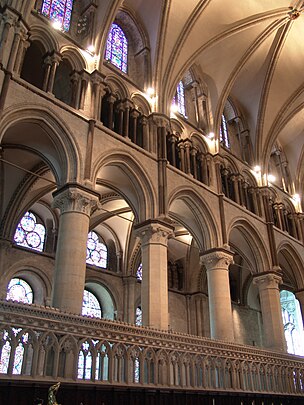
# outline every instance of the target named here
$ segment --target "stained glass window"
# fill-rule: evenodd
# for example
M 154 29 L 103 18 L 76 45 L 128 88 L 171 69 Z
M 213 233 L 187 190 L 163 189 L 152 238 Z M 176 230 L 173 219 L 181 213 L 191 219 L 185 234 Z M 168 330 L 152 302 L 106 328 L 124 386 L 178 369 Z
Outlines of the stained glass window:
M 228 132 L 227 121 L 223 113 L 221 119 L 220 136 L 220 141 L 222 145 L 228 148 L 230 148 L 230 144 Z
M 1 352 L 0 363 L 0 373 L 7 374 L 8 370 L 10 356 L 11 350 L 11 346 L 9 336 L 6 330 L 4 333 L 2 339 L 4 344 L 3 344 Z
M 127 73 L 128 44 L 127 39 L 122 29 L 118 25 L 114 23 L 111 27 L 107 40 L 105 56 L 105 59 L 109 61 L 123 72 Z
M 72 16 L 73 0 L 44 0 L 42 6 L 41 13 L 55 23 L 59 25 L 57 26 L 64 31 L 68 31 L 70 27 L 71 17 Z
M 283 289 L 280 293 L 280 299 L 282 311 L 282 315 L 284 327 L 285 336 L 287 344 L 287 349 L 288 353 L 299 355 L 304 355 L 304 348 L 303 344 L 304 338 L 303 322 L 299 303 L 292 292 Z
M 45 227 L 41 224 L 37 223 L 36 216 L 31 212 L 26 212 L 21 220 L 18 225 L 14 236 L 14 240 L 16 244 L 22 246 L 35 250 L 39 251 L 43 251 L 45 236 Z
M 140 263 L 137 270 L 136 274 L 137 280 L 142 281 L 142 263 Z
M 142 324 L 142 310 L 140 306 L 139 305 L 136 309 L 136 314 L 135 323 L 137 326 L 141 326 Z
M 82 311 L 82 315 L 90 316 L 98 318 L 102 318 L 102 310 L 100 304 L 98 300 L 95 296 L 94 294 L 87 290 L 84 290 L 83 300 Z
M 88 264 L 92 264 L 99 267 L 106 268 L 107 266 L 107 248 L 104 243 L 101 242 L 99 237 L 96 233 L 92 231 L 93 232 L 89 232 L 88 236 L 87 245 L 87 254 L 86 261 Z
M 176 94 L 175 104 L 177 104 L 178 110 L 178 112 L 184 116 L 186 116 L 185 101 L 185 95 L 184 86 L 182 81 L 181 80 L 178 84 Z
M 6 299 L 20 302 L 29 304 L 33 303 L 33 293 L 32 289 L 28 283 L 23 280 L 19 278 L 13 278 L 10 282 L 7 289 L 7 294 Z

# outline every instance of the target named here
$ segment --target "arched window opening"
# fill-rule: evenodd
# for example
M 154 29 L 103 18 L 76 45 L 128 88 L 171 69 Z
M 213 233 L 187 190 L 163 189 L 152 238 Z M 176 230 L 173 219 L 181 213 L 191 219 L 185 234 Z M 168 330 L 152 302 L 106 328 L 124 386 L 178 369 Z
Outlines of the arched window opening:
M 41 89 L 43 88 L 44 75 L 43 60 L 44 53 L 41 48 L 40 43 L 34 41 L 27 50 L 24 57 L 22 68 L 20 73 L 20 77 L 29 83 Z
M 142 281 L 142 263 L 140 263 L 137 269 L 136 276 L 137 280 Z
M 19 223 L 16 230 L 14 237 L 14 241 L 17 245 L 27 247 L 27 248 L 39 251 L 43 251 L 45 236 L 45 227 L 41 223 L 37 223 L 37 219 L 34 213 L 27 211 Z
M 101 306 L 97 298 L 94 294 L 87 290 L 84 290 L 83 300 L 82 309 L 82 315 L 94 317 L 98 318 L 102 318 L 103 315 Z
M 107 40 L 105 56 L 105 59 L 111 62 L 115 66 L 121 70 L 122 72 L 127 73 L 128 55 L 128 42 L 126 37 L 122 29 L 117 24 L 113 23 L 110 30 Z
M 86 263 L 94 265 L 98 267 L 105 268 L 107 268 L 107 249 L 106 245 L 102 242 L 101 243 L 101 238 L 96 233 L 92 231 L 93 232 L 89 232 L 88 236 L 87 245 L 87 252 Z
M 73 0 L 44 0 L 41 9 L 41 13 L 55 23 L 57 28 L 67 32 L 70 28 L 73 4 Z
M 283 289 L 280 293 L 280 298 L 284 328 L 285 336 L 287 344 L 287 349 L 288 353 L 299 355 L 304 355 L 304 349 L 303 345 L 304 337 L 303 322 L 299 303 L 295 296 L 292 292 Z
M 24 303 L 28 304 L 32 304 L 33 302 L 33 291 L 31 287 L 27 282 L 22 279 L 18 278 L 13 278 L 8 285 L 6 299 Z
M 92 361 L 92 354 L 90 350 L 90 345 L 88 342 L 84 342 L 81 347 L 81 348 L 78 359 L 78 378 L 81 379 L 91 379 Z
M 227 148 L 230 148 L 230 144 L 228 130 L 227 121 L 223 113 L 222 116 L 220 130 L 220 143 Z
M 173 100 L 172 104 L 176 106 L 179 113 L 185 117 L 186 117 L 185 97 L 185 92 L 184 85 L 182 81 L 180 81 L 177 86 L 177 88 L 175 96 L 173 99 Z
M 135 324 L 138 326 L 142 326 L 142 311 L 141 306 L 139 306 L 136 308 L 135 319 Z
M 62 60 L 58 66 L 54 80 L 53 93 L 55 97 L 68 105 L 72 105 L 72 84 L 71 77 L 73 70 L 71 64 L 66 60 Z

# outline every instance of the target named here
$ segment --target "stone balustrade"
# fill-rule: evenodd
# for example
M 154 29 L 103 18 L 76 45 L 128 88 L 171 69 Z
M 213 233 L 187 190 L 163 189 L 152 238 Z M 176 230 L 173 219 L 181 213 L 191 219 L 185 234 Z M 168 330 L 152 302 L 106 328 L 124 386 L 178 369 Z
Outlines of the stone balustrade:
M 141 327 L 116 321 L 102 320 L 61 312 L 57 309 L 8 301 L 0 301 L 0 379 L 47 381 L 59 380 L 63 382 L 93 382 L 97 384 L 146 387 L 177 388 L 192 390 L 220 390 L 242 392 L 254 392 L 299 395 L 304 395 L 304 358 L 276 352 L 270 352 L 262 349 L 183 334 Z

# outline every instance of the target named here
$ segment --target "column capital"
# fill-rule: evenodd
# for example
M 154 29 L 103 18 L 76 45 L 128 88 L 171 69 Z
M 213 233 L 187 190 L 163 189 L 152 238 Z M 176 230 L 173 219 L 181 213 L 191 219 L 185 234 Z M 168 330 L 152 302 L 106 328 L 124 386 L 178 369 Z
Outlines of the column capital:
M 224 269 L 228 270 L 229 265 L 233 263 L 233 259 L 234 253 L 226 247 L 221 247 L 223 248 L 217 248 L 211 249 L 205 252 L 200 255 L 200 263 L 206 266 L 207 271 L 220 268 L 220 269 Z
M 157 219 L 151 219 L 139 224 L 134 227 L 136 231 L 138 237 L 140 237 L 143 246 L 151 243 L 167 245 L 167 241 L 169 236 L 173 235 L 174 227 L 167 222 Z
M 166 115 L 162 114 L 158 114 L 154 113 L 152 114 L 151 114 L 154 124 L 158 127 L 165 127 L 165 128 L 169 126 L 169 119 Z
M 279 285 L 282 284 L 282 274 L 278 272 L 269 271 L 271 272 L 266 272 L 260 273 L 253 275 L 253 283 L 262 289 L 274 288 L 278 289 Z
M 100 195 L 96 192 L 76 183 L 68 183 L 63 187 L 53 193 L 54 200 L 53 201 L 53 208 L 59 208 L 62 214 L 68 212 L 78 212 L 90 216 L 93 209 L 98 206 Z
M 104 80 L 105 76 L 97 70 L 94 70 L 91 74 L 91 79 L 93 84 L 99 85 L 104 83 Z

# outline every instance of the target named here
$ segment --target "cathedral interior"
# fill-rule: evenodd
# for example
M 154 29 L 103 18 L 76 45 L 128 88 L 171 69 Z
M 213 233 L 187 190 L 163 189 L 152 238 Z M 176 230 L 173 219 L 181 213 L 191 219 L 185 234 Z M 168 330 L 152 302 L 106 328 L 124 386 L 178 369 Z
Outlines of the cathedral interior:
M 55 404 L 48 389 L 56 384 L 57 403 L 81 405 L 199 405 L 271 405 L 304 404 L 304 75 L 303 70 L 304 0 L 249 0 L 245 1 L 195 0 L 0 0 L 0 403 L 16 405 Z

